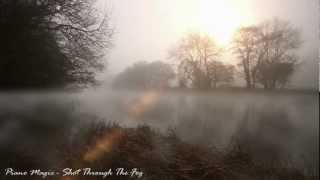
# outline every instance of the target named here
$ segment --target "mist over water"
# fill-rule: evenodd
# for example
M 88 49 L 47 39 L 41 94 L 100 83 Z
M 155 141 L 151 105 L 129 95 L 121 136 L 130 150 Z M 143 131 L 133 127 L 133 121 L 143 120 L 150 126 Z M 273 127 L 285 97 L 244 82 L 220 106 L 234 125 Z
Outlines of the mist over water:
M 175 92 L 147 91 L 143 92 L 107 90 L 90 90 L 80 93 L 37 92 L 17 93 L 0 93 L 0 147 L 8 147 L 35 146 L 41 145 L 38 150 L 41 151 L 50 145 L 50 141 L 60 141 L 64 130 L 70 131 L 69 127 L 75 127 L 85 121 L 98 120 L 96 121 L 114 122 L 126 127 L 134 127 L 140 125 L 147 125 L 164 134 L 173 129 L 181 139 L 187 142 L 197 144 L 206 144 L 220 148 L 225 148 L 234 141 L 244 143 L 259 157 L 265 158 L 269 157 L 287 159 L 314 166 L 318 167 L 319 140 L 319 110 L 318 93 L 278 92 L 204 92 L 200 93 L 190 92 Z M 51 137 L 49 141 L 44 137 Z

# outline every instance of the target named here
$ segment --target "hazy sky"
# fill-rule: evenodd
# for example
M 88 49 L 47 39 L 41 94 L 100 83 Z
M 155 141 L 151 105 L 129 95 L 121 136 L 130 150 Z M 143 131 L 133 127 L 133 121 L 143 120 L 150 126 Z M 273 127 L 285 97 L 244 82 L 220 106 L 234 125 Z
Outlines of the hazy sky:
M 222 14 L 218 17 L 212 17 L 212 21 L 218 21 L 221 23 L 232 21 L 228 15 L 222 11 L 226 10 L 220 7 L 212 8 L 213 11 L 221 11 L 216 13 L 210 11 L 210 5 L 225 6 L 221 2 L 227 1 L 239 13 L 233 17 L 243 16 L 242 19 L 247 20 L 251 23 L 261 22 L 263 20 L 275 17 L 289 21 L 301 30 L 304 43 L 302 48 L 303 54 L 316 54 L 319 41 L 319 4 L 318 0 L 109 0 L 105 2 L 111 11 L 111 19 L 116 31 L 114 39 L 114 48 L 110 51 L 109 58 L 109 66 L 108 71 L 114 73 L 118 72 L 135 62 L 141 60 L 150 61 L 167 59 L 168 50 L 175 45 L 178 40 L 187 32 L 193 29 L 196 14 L 200 11 L 208 11 L 209 16 L 216 14 Z M 200 1 L 207 1 L 207 7 L 199 9 L 198 5 Z

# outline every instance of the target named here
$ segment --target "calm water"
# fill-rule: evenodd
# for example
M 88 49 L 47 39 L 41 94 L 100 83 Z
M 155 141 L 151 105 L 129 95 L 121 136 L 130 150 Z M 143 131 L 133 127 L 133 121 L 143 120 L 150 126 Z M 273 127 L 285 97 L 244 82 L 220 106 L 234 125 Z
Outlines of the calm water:
M 0 145 L 5 146 L 24 138 L 30 143 L 37 141 L 42 127 L 50 127 L 53 134 L 58 131 L 62 124 L 74 124 L 92 119 L 109 122 L 116 122 L 124 126 L 148 125 L 165 134 L 169 129 L 174 129 L 183 140 L 192 143 L 213 145 L 222 148 L 234 141 L 244 142 L 260 156 L 271 156 L 276 158 L 292 159 L 318 167 L 319 143 L 319 110 L 318 93 L 256 93 L 234 92 L 190 93 L 166 92 L 152 91 L 140 92 L 95 90 L 78 93 L 41 93 L 37 92 L 21 93 L 0 93 Z M 35 134 L 35 130 L 40 132 Z

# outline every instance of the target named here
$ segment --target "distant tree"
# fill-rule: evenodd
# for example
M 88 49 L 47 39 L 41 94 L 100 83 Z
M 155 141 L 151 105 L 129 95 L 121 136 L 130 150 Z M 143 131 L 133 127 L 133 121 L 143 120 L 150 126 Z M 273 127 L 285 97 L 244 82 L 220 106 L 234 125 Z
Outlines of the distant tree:
M 232 65 L 226 65 L 219 61 L 211 61 L 209 64 L 209 75 L 211 82 L 211 87 L 215 88 L 219 87 L 217 86 L 222 83 L 227 84 L 233 81 L 234 75 L 234 66 Z
M 145 62 L 141 62 L 135 63 L 135 64 L 129 67 L 122 72 L 116 76 L 113 82 L 113 86 L 117 88 L 141 89 L 150 89 L 165 88 L 169 87 L 169 83 L 170 79 L 174 78 L 174 72 L 170 65 L 160 61 L 153 62 L 149 63 Z
M 238 55 L 240 62 L 239 64 L 245 76 L 247 88 L 254 88 L 258 82 L 263 85 L 265 89 L 272 89 L 284 87 L 288 82 L 295 69 L 298 59 L 294 51 L 300 47 L 301 43 L 300 34 L 298 30 L 293 27 L 287 22 L 277 19 L 267 21 L 257 26 L 253 26 L 241 28 L 237 33 L 234 40 L 234 53 Z
M 74 0 L 70 1 L 64 0 L 0 0 L 0 24 L 1 28 L 0 33 L 1 38 L 0 47 L 0 88 L 48 87 L 57 86 L 63 86 L 70 83 L 85 84 L 95 82 L 95 73 L 103 68 L 102 58 L 106 50 L 110 45 L 112 30 L 109 26 L 109 20 L 107 15 L 99 13 L 94 7 L 96 2 L 95 0 Z
M 225 66 L 223 63 L 218 61 L 222 52 L 222 49 L 218 47 L 216 43 L 207 35 L 195 34 L 189 34 L 184 38 L 180 42 L 170 53 L 171 57 L 178 61 L 178 75 L 179 81 L 181 86 L 186 86 L 187 82 L 190 81 L 193 87 L 201 89 L 208 89 L 214 87 L 216 87 L 218 83 L 224 81 L 228 81 L 233 78 L 225 78 L 228 76 L 232 76 L 229 67 Z

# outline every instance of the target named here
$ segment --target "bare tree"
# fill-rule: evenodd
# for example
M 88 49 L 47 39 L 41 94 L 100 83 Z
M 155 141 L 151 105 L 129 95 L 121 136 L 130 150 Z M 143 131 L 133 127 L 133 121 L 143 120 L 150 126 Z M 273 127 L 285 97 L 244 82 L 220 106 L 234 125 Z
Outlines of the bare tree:
M 261 52 L 260 43 L 260 37 L 261 33 L 259 27 L 255 26 L 250 26 L 248 27 L 243 27 L 238 30 L 235 36 L 233 43 L 233 47 L 232 47 L 234 52 L 240 60 L 239 67 L 242 69 L 246 83 L 246 87 L 249 88 L 255 88 L 256 84 L 256 77 L 257 69 L 261 61 L 263 54 L 263 52 Z
M 9 0 L 0 0 L 0 19 L 1 31 L 0 35 L 2 40 L 0 50 L 1 63 L 0 72 L 0 76 L 1 86 L 6 86 L 10 87 L 15 86 L 35 86 L 39 87 L 54 86 L 59 86 L 71 83 L 85 84 L 95 82 L 95 73 L 103 68 L 102 59 L 106 51 L 111 46 L 111 38 L 113 31 L 109 24 L 109 19 L 106 12 L 99 11 L 96 7 L 96 0 L 17 0 L 13 1 Z
M 188 81 L 191 81 L 192 85 L 197 88 L 203 89 L 207 89 L 212 87 L 212 83 L 216 85 L 218 81 L 224 80 L 224 78 L 219 78 L 213 75 L 217 74 L 221 75 L 220 70 L 217 70 L 218 66 L 218 60 L 222 52 L 222 49 L 218 47 L 216 43 L 207 35 L 195 34 L 189 34 L 184 38 L 180 42 L 177 47 L 173 49 L 170 53 L 171 57 L 178 61 L 178 76 L 183 85 Z M 223 67 L 223 64 L 219 62 L 219 67 Z M 213 80 L 212 78 L 217 78 Z
M 232 82 L 234 77 L 234 66 L 232 65 L 226 65 L 219 61 L 211 61 L 209 64 L 209 74 L 211 82 L 211 87 L 216 88 L 217 88 L 220 83 L 224 83 L 226 84 Z
M 272 89 L 282 87 L 288 83 L 290 77 L 294 71 L 296 65 L 298 60 L 295 50 L 301 46 L 302 42 L 300 37 L 300 33 L 297 29 L 293 27 L 287 22 L 276 19 L 266 22 L 261 25 L 260 24 L 262 33 L 261 35 L 262 51 L 263 55 L 262 58 L 262 62 L 259 64 L 257 77 L 260 83 L 267 89 Z
M 273 20 L 267 21 L 257 26 L 252 26 L 240 28 L 236 34 L 233 45 L 234 52 L 240 60 L 239 66 L 240 66 L 244 74 L 247 88 L 255 88 L 257 83 L 262 84 L 267 89 L 272 89 L 280 87 L 284 87 L 287 83 L 295 68 L 297 61 L 297 57 L 293 51 L 301 46 L 301 41 L 299 31 L 286 22 L 274 18 Z

